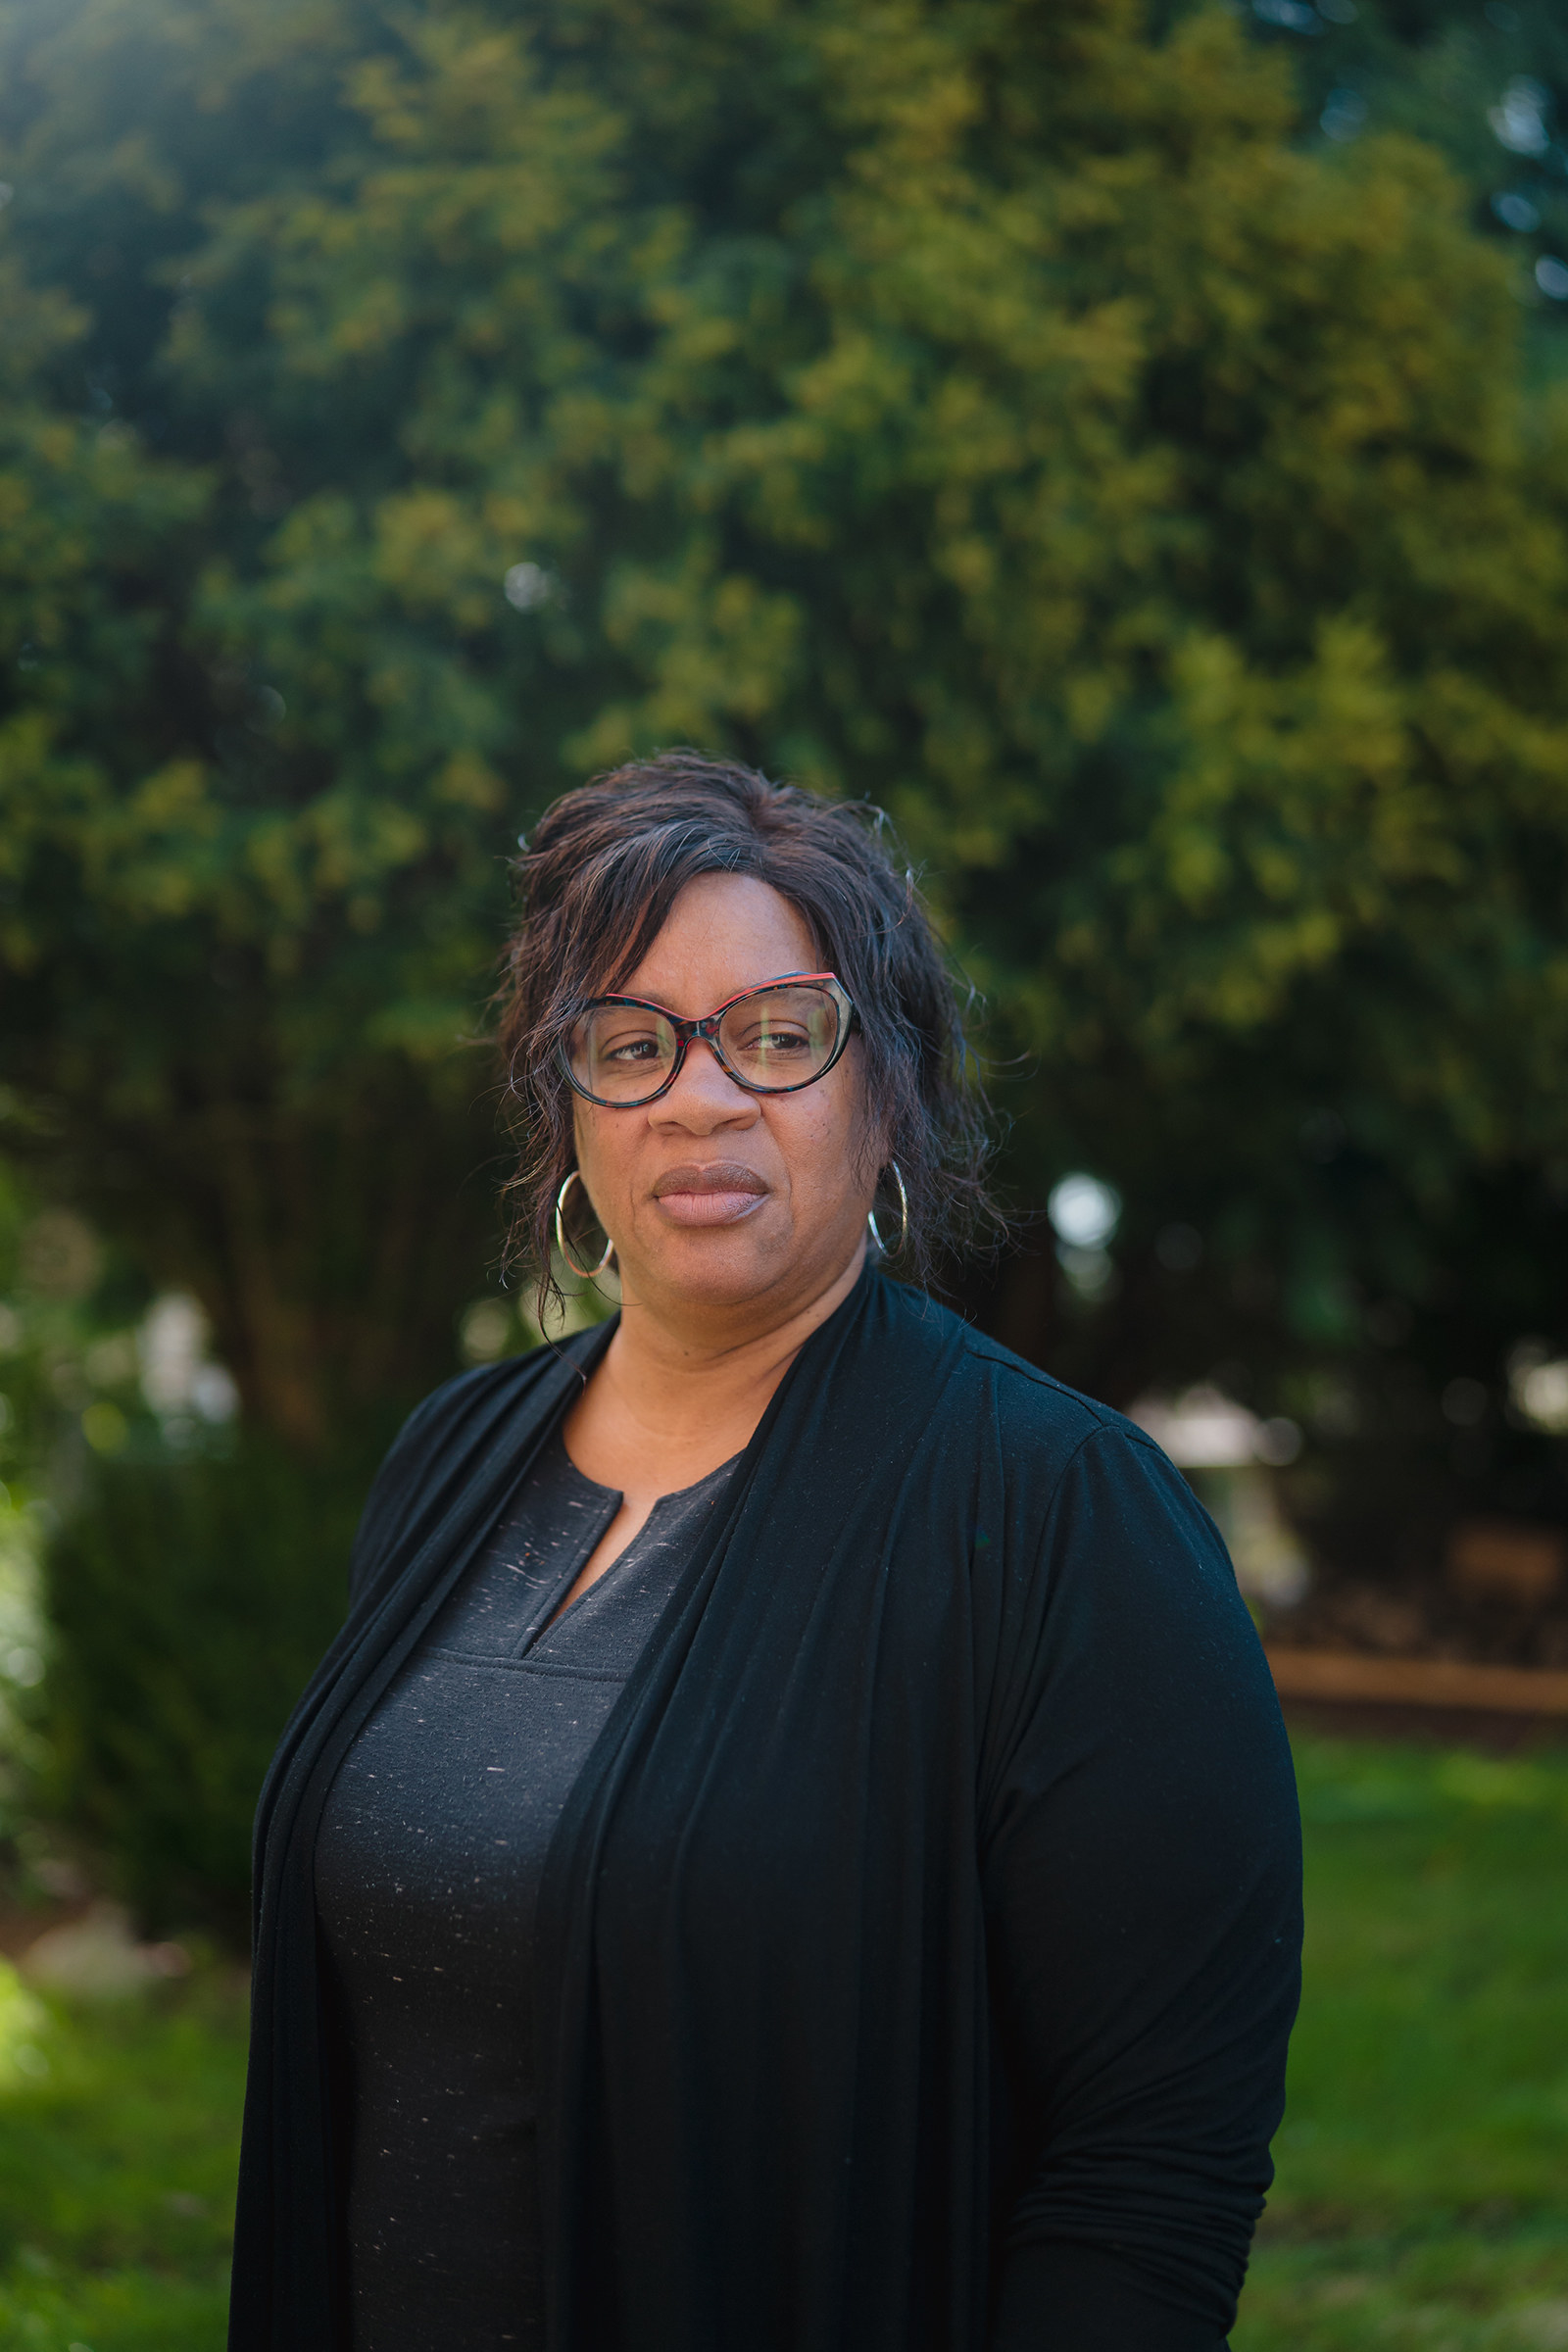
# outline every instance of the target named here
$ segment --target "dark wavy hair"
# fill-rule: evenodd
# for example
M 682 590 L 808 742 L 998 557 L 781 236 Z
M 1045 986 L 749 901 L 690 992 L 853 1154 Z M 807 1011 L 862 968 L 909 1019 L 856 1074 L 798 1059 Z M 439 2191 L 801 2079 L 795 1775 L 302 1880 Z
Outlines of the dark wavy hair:
M 555 1195 L 575 1164 L 573 1099 L 555 1049 L 590 998 L 618 991 L 648 952 L 683 887 L 704 874 L 740 873 L 769 884 L 799 911 L 812 935 L 820 967 L 837 971 L 860 1015 L 867 1152 L 879 1131 L 904 1178 L 909 1226 L 897 1270 L 919 1283 L 928 1281 L 938 1250 L 959 1250 L 1002 1221 L 984 1187 L 989 1113 L 965 1045 L 956 992 L 910 870 L 889 853 L 883 814 L 866 805 L 837 803 L 732 762 L 681 749 L 625 765 L 563 796 L 544 815 L 514 865 L 519 909 L 499 994 L 499 1037 L 520 1161 L 508 1190 L 515 1206 L 508 1259 L 532 1266 L 542 1306 L 561 1298 L 551 1258 Z M 890 1239 L 900 1231 L 897 1190 L 884 1166 L 878 1190 L 879 1227 Z

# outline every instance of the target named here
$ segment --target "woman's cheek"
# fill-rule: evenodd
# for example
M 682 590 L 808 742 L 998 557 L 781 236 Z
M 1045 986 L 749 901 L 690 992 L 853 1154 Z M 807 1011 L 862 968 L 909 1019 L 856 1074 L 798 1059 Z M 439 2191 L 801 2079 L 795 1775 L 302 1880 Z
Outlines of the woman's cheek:
M 612 1224 L 623 1224 L 629 1192 L 625 1169 L 619 1164 L 625 1155 L 616 1150 L 612 1131 L 607 1135 L 598 1118 L 587 1107 L 578 1107 L 574 1116 L 574 1134 L 578 1168 L 597 1214 Z

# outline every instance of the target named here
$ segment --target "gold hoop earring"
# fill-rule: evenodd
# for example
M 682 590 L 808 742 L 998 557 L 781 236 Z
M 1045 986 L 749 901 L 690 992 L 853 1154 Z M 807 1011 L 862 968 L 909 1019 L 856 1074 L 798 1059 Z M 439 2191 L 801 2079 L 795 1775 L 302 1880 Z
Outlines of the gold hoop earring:
M 893 1250 L 889 1250 L 880 1233 L 873 1210 L 867 1214 L 867 1224 L 872 1241 L 883 1256 L 889 1256 L 903 1252 L 907 1241 L 909 1222 L 908 1200 L 904 1180 L 896 1160 L 888 1163 L 897 1186 L 901 1206 L 901 1229 L 898 1241 Z
M 579 1266 L 571 1255 L 565 1238 L 563 1220 L 563 1210 L 567 1194 L 573 1182 L 580 1180 L 580 1171 L 574 1168 L 570 1171 L 558 1192 L 555 1210 L 555 1233 L 558 1250 L 565 1265 L 580 1279 L 593 1280 L 607 1268 L 615 1247 L 609 1238 L 602 1258 L 594 1268 L 588 1269 Z

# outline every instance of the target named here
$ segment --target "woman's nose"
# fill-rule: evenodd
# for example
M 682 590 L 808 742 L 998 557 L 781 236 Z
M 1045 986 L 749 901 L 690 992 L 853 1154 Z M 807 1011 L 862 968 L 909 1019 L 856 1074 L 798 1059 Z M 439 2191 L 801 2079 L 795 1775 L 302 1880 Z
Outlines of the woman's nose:
M 707 1130 L 721 1124 L 750 1123 L 759 1115 L 758 1099 L 739 1086 L 723 1067 L 709 1041 L 698 1038 L 690 1043 L 681 1068 L 669 1090 L 650 1107 L 657 1121 L 662 1113 L 668 1123 Z

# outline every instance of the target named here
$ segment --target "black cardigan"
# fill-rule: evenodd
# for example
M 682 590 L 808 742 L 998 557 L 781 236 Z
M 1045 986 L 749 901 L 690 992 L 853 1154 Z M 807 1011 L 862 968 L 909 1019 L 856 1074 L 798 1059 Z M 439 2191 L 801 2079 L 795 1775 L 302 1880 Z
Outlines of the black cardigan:
M 1158 1449 L 1119 1416 L 1064 1389 L 909 1290 L 871 1272 L 801 1350 L 567 1803 L 547 1864 L 538 1926 L 544 2263 L 554 2352 L 1216 2352 L 1230 2323 L 1264 2188 L 1298 1987 L 1299 1857 L 1292 1768 L 1267 1670 L 1214 1528 Z M 342 2058 L 322 2004 L 313 1890 L 314 1832 L 335 1769 L 609 1341 L 607 1328 L 451 1382 L 415 1412 L 375 1482 L 356 1547 L 351 1614 L 286 1730 L 258 1809 L 253 2038 L 236 2235 L 230 2352 L 327 2352 L 349 2344 L 341 2253 Z

